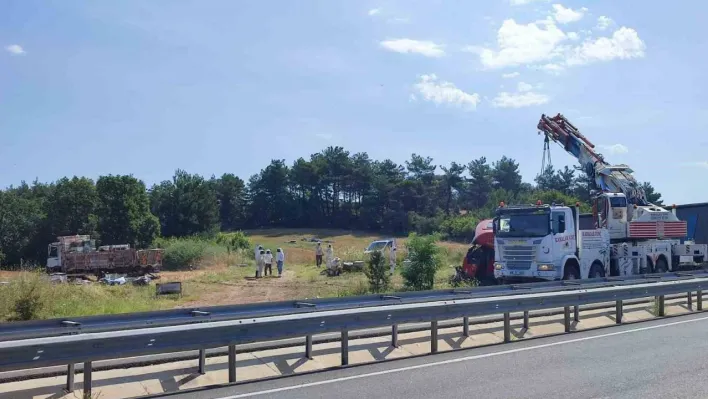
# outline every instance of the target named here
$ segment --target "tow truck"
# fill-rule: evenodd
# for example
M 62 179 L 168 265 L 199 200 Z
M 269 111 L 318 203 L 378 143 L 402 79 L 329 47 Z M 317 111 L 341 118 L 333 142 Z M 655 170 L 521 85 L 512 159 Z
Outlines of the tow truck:
M 666 272 L 703 266 L 708 248 L 707 244 L 696 244 L 688 240 L 681 242 L 687 235 L 687 223 L 678 219 L 674 207 L 671 211 L 649 202 L 642 187 L 632 175 L 633 171 L 627 164 L 611 165 L 595 150 L 595 146 L 561 114 L 551 117 L 543 114 L 537 126 L 540 134 L 545 135 L 544 152 L 552 141 L 559 144 L 576 159 L 592 180 L 593 230 L 579 230 L 579 203 L 572 205 L 542 203 L 506 206 L 503 202 L 498 208 L 493 223 L 495 242 L 494 277 L 501 283 L 523 280 L 567 280 Z

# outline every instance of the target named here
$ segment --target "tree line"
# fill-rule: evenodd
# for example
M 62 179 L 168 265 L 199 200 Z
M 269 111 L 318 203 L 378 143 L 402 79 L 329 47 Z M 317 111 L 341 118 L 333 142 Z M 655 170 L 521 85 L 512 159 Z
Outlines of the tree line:
M 351 153 L 340 147 L 329 147 L 307 158 L 300 158 L 290 165 L 283 160 L 274 160 L 246 181 L 230 173 L 208 178 L 178 169 L 172 178 L 149 187 L 133 175 L 101 176 L 95 181 L 86 177 L 66 177 L 52 183 L 24 182 L 0 191 L 0 264 L 18 265 L 21 261 L 44 263 L 48 245 L 61 235 L 90 234 L 102 245 L 127 244 L 137 247 L 148 247 L 158 236 L 180 237 L 253 228 L 295 227 L 363 230 L 394 234 L 438 232 L 451 239 L 470 240 L 479 219 L 490 217 L 499 202 L 514 203 L 552 202 L 570 204 L 580 201 L 585 211 L 589 210 L 590 180 L 579 168 L 555 169 L 550 165 L 530 183 L 522 181 L 517 161 L 505 156 L 491 164 L 484 156 L 466 163 L 435 164 L 432 158 L 414 154 L 403 165 L 389 160 L 373 160 L 365 153 Z M 651 202 L 660 203 L 660 196 L 649 183 L 642 183 Z

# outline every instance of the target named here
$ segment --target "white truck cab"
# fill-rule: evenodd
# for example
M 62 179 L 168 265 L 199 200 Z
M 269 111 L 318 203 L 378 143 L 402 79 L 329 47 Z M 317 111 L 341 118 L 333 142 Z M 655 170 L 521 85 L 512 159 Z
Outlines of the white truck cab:
M 580 231 L 578 227 L 579 219 L 579 208 L 552 204 L 543 204 L 539 201 L 536 205 L 504 206 L 503 202 L 498 209 L 494 220 L 495 252 L 494 277 L 499 280 L 543 280 L 576 279 L 609 275 L 609 235 L 606 229 Z

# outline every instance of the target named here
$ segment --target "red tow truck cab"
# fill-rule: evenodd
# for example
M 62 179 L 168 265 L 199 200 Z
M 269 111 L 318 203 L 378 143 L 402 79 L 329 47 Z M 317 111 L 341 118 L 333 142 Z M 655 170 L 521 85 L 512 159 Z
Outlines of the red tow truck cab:
M 474 277 L 481 281 L 489 278 L 493 278 L 494 246 L 493 222 L 492 218 L 480 221 L 475 230 L 475 236 L 472 242 L 472 245 L 464 258 L 462 267 L 465 274 L 470 277 Z

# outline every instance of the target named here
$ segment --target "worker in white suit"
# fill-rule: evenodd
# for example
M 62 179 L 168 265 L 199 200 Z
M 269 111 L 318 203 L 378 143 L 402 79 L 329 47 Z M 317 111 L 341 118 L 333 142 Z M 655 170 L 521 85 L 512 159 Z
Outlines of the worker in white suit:
M 257 245 L 254 256 L 256 268 L 256 278 L 260 277 L 259 276 L 259 264 L 261 256 L 261 252 L 263 249 L 261 245 Z
M 326 267 L 331 269 L 334 258 L 334 255 L 333 248 L 331 244 L 328 244 L 328 246 L 326 250 L 325 257 Z

